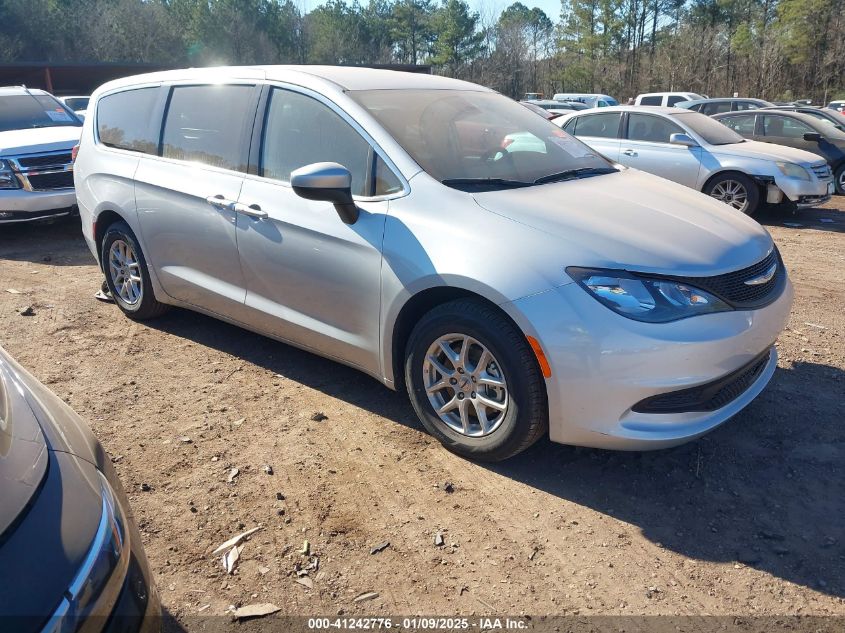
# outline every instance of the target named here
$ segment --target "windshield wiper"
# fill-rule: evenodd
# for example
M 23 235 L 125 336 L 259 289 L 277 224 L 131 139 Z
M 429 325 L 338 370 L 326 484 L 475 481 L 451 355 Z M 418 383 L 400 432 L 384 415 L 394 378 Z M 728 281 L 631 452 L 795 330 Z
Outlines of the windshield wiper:
M 560 181 L 613 173 L 618 170 L 608 167 L 594 168 L 596 167 L 582 167 L 551 174 L 536 179 L 533 184 L 542 184 L 552 182 Z
M 447 186 L 453 186 L 457 187 L 464 186 L 477 186 L 484 187 L 488 186 L 499 187 L 511 187 L 513 188 L 530 186 L 535 183 L 510 179 L 498 178 L 454 178 L 441 180 L 441 183 Z

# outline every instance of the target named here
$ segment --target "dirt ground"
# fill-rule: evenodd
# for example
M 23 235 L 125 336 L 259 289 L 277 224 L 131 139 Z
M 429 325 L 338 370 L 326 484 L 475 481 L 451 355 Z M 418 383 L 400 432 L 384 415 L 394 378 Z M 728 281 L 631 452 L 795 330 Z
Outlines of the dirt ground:
M 229 606 L 271 601 L 288 614 L 512 614 L 638 614 L 845 615 L 845 286 L 845 198 L 837 197 L 825 206 L 787 218 L 771 214 L 762 218 L 779 245 L 797 292 L 789 327 L 779 339 L 779 367 L 767 390 L 738 417 L 703 439 L 675 449 L 637 454 L 572 448 L 543 441 L 513 460 L 493 466 L 471 463 L 449 453 L 422 431 L 405 397 L 346 367 L 191 312 L 176 310 L 148 325 L 129 322 L 114 306 L 93 300 L 101 277 L 81 238 L 77 220 L 50 226 L 0 227 L 0 344 L 87 419 L 115 462 L 134 509 L 165 608 L 174 626 L 190 630 L 194 615 L 224 614 Z M 227 575 L 213 549 L 233 535 L 258 525 L 263 527 L 246 542 L 234 574 Z M 362 592 L 377 592 L 375 599 L 353 602 Z M 32 305 L 34 317 L 19 313 Z M 310 555 L 300 554 L 307 539 Z

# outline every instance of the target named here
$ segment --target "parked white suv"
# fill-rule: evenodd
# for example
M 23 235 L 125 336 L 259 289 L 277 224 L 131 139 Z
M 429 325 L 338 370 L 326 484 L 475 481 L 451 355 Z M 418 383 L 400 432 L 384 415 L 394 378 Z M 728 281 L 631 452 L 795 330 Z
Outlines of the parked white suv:
M 657 92 L 655 93 L 647 93 L 641 94 L 636 97 L 634 105 L 641 106 L 658 106 L 671 107 L 683 101 L 700 100 L 706 98 L 696 93 L 688 92 Z
M 152 319 L 172 304 L 203 312 L 356 367 L 394 389 L 405 388 L 423 425 L 452 451 L 484 460 L 502 459 L 521 451 L 547 432 L 555 442 L 622 449 L 659 448 L 696 438 L 730 418 L 758 396 L 776 370 L 774 343 L 789 315 L 793 291 L 773 240 L 756 221 L 696 191 L 610 161 L 522 105 L 481 86 L 442 77 L 362 68 L 277 67 L 190 69 L 127 78 L 107 84 L 94 93 L 83 130 L 75 174 L 84 237 L 101 266 L 118 308 L 132 319 Z
M 82 122 L 66 107 L 45 91 L 20 87 L 0 87 L 0 224 L 52 219 L 72 214 L 76 202 L 73 186 L 72 148 L 78 143 Z

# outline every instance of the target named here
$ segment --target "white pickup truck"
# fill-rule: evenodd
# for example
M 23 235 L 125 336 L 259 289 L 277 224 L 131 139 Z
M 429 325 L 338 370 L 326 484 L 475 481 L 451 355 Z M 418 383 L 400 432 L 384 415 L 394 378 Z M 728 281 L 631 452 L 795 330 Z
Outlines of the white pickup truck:
M 77 210 L 73 181 L 72 148 L 79 143 L 82 122 L 72 111 L 46 91 L 21 87 L 0 87 L 0 224 L 47 220 L 72 214 Z

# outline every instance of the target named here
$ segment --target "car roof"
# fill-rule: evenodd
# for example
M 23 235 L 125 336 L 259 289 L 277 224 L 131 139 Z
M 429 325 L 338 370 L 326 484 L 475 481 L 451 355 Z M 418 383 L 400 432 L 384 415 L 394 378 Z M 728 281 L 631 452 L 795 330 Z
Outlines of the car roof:
M 0 88 L 0 96 L 21 95 L 29 94 L 40 95 L 48 95 L 49 93 L 43 90 L 34 88 L 27 89 L 23 86 L 5 86 Z
M 672 115 L 691 113 L 686 110 L 674 107 L 664 106 L 638 106 L 621 105 L 617 106 L 612 106 L 597 108 L 591 108 L 584 110 L 576 111 L 579 115 L 595 113 L 630 112 L 651 114 Z M 698 114 L 693 112 L 692 114 Z
M 192 68 L 157 72 L 127 77 L 109 82 L 101 87 L 102 91 L 140 84 L 201 79 L 211 81 L 242 79 L 287 81 L 300 85 L 311 86 L 320 85 L 342 91 L 416 89 L 441 89 L 494 92 L 490 89 L 469 82 L 428 74 L 359 67 L 308 65 L 268 65 L 264 66 L 229 66 L 206 68 Z
M 523 102 L 531 103 L 537 105 L 545 104 L 546 105 L 558 105 L 565 102 L 551 99 L 529 99 L 527 100 L 523 100 Z

